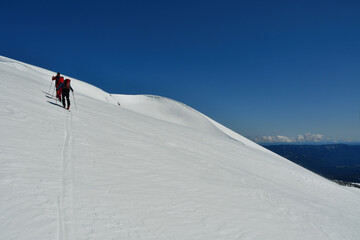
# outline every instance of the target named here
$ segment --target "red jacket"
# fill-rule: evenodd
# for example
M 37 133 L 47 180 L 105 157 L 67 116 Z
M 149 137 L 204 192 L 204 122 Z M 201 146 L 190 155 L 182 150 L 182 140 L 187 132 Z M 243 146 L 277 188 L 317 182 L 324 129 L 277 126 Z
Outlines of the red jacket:
M 55 84 L 57 88 L 61 83 L 65 82 L 64 81 L 64 77 L 60 76 L 54 76 L 53 75 L 52 80 L 55 80 Z

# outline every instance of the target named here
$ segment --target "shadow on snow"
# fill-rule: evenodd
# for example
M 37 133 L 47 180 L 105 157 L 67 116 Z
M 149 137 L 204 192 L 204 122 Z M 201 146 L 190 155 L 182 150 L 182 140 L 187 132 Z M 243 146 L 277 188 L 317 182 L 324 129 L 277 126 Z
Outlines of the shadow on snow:
M 51 102 L 52 101 L 47 101 L 48 103 L 53 105 L 56 106 L 63 108 L 63 106 L 57 103 Z

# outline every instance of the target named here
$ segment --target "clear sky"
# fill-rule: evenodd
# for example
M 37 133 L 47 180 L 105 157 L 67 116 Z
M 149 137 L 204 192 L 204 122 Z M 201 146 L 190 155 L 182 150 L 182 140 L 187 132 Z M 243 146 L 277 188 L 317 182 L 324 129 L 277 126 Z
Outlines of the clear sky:
M 360 1 L 353 0 L 299 1 L 185 1 L 136 1 L 21 1 L 2 1 L 0 9 L 0 55 L 8 57 L 71 76 L 88 82 L 110 93 L 129 94 L 149 94 L 165 96 L 185 103 L 245 136 L 262 141 L 356 141 L 360 141 Z

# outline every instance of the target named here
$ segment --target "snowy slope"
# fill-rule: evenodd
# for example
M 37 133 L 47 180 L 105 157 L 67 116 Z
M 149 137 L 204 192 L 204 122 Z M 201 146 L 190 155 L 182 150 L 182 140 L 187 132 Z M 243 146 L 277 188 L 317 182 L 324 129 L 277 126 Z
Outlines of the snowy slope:
M 72 85 L 75 90 L 77 111 L 72 104 L 70 113 L 60 107 L 48 93 L 52 72 L 0 56 L 0 167 L 0 239 L 209 239 L 360 239 L 360 192 L 356 189 L 341 187 L 298 166 L 270 152 L 185 105 L 163 97 L 145 96 L 111 95 L 84 82 L 72 79 Z

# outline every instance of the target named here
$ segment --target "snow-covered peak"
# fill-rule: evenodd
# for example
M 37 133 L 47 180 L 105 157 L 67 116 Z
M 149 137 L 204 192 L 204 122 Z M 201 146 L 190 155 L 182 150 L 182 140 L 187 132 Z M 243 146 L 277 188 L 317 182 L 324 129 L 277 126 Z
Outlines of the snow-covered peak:
M 112 95 L 117 102 L 121 103 L 121 107 L 125 108 L 130 110 L 153 118 L 172 123 L 176 124 L 199 131 L 218 136 L 225 136 L 226 134 L 213 124 L 207 117 L 203 115 L 199 112 L 192 108 L 184 104 L 174 100 L 167 98 L 158 96 L 148 95 Z

